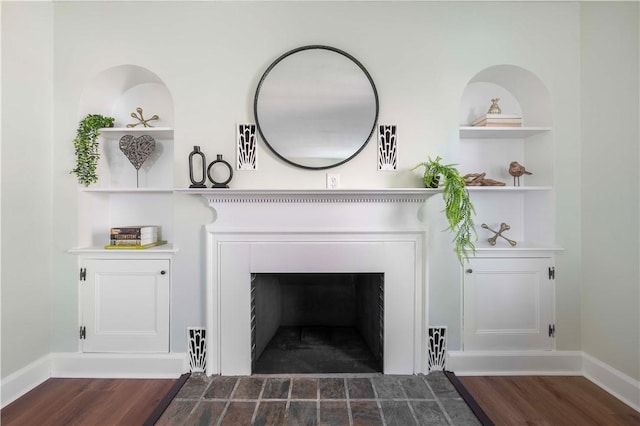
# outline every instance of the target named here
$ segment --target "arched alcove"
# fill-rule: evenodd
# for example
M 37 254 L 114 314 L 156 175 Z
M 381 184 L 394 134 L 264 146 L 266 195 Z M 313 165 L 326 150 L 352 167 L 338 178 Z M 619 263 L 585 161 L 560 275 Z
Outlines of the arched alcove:
M 532 72 L 516 65 L 502 64 L 489 67 L 477 73 L 469 80 L 461 96 L 459 114 L 461 159 L 459 168 L 462 174 L 485 174 L 485 179 L 503 182 L 505 186 L 468 186 L 473 193 L 472 200 L 476 208 L 476 224 L 486 223 L 491 227 L 499 226 L 503 222 L 510 225 L 509 236 L 520 242 L 519 247 L 525 244 L 552 246 L 555 241 L 555 226 L 553 192 L 554 174 L 554 141 L 551 129 L 552 113 L 550 92 L 539 78 Z M 499 105 L 503 114 L 514 114 L 522 117 L 522 126 L 510 127 L 473 127 L 471 123 L 488 112 L 493 98 L 499 98 Z M 525 167 L 530 174 L 514 177 L 510 172 L 511 162 L 517 162 Z M 482 239 L 486 232 L 476 227 Z M 485 237 L 479 244 L 486 245 Z
M 79 120 L 89 114 L 100 114 L 116 118 L 114 128 L 102 131 L 101 156 L 98 166 L 99 181 L 91 188 L 171 188 L 173 184 L 173 124 L 174 118 L 172 97 L 167 87 L 158 75 L 143 67 L 131 64 L 110 67 L 96 75 L 84 89 L 79 105 Z M 146 133 L 155 139 L 156 145 L 155 150 L 138 171 L 133 166 L 121 151 L 118 142 L 126 133 L 138 137 Z M 155 115 L 159 118 L 148 123 L 154 127 L 145 128 L 132 114 L 138 114 L 137 108 L 142 108 L 142 116 L 148 120 Z M 136 127 L 129 129 L 126 125 L 137 123 Z
M 97 75 L 87 86 L 84 91 L 80 102 L 79 111 L 80 118 L 91 113 L 111 116 L 116 119 L 115 127 L 124 127 L 128 124 L 137 122 L 131 116 L 138 106 L 144 109 L 145 119 L 155 114 L 159 116 L 159 120 L 151 122 L 154 127 L 173 127 L 173 102 L 172 97 L 167 87 L 158 75 L 141 66 L 129 64 L 125 64 L 106 69 Z
M 469 81 L 463 93 L 460 105 L 460 126 L 468 126 L 474 119 L 487 112 L 492 98 L 500 98 L 499 104 L 504 114 L 522 114 L 524 127 L 547 127 L 552 125 L 552 111 L 549 91 L 539 78 L 532 72 L 515 65 L 502 64 L 489 67 L 479 72 Z

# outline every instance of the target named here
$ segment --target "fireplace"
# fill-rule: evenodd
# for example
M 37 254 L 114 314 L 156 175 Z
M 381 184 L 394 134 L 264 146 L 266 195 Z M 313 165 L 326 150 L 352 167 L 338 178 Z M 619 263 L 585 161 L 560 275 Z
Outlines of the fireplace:
M 201 191 L 216 213 L 214 222 L 206 226 L 207 243 L 206 324 L 207 330 L 207 374 L 250 375 L 260 353 L 281 325 L 274 317 L 262 316 L 269 308 L 283 317 L 282 305 L 309 296 L 331 296 L 350 305 L 354 315 L 366 315 L 368 326 L 357 325 L 358 319 L 331 317 L 332 324 L 322 322 L 320 312 L 311 312 L 296 325 L 289 325 L 289 318 L 283 327 L 302 327 L 293 332 L 308 343 L 331 339 L 332 333 L 339 340 L 339 332 L 359 334 L 377 364 L 372 367 L 386 374 L 427 373 L 426 333 L 427 327 L 427 273 L 426 226 L 419 213 L 422 202 L 435 191 L 426 189 L 390 190 L 255 191 L 245 190 Z M 358 313 L 358 304 L 376 297 L 382 302 Z M 258 315 L 270 331 L 258 335 L 255 320 Z M 258 292 L 273 294 L 257 302 L 254 298 Z M 301 308 L 288 313 L 301 318 Z M 315 307 L 320 311 L 329 309 L 326 304 Z M 343 329 L 330 331 L 329 326 Z
M 253 274 L 251 288 L 251 345 L 252 373 L 265 374 L 300 373 L 369 373 L 382 372 L 384 329 L 384 275 L 376 273 L 306 274 Z

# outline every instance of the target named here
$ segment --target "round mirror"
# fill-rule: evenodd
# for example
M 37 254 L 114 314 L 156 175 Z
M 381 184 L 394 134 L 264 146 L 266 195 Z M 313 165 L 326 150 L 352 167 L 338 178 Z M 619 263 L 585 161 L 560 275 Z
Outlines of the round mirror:
M 254 102 L 255 119 L 260 135 L 270 149 L 279 157 L 293 165 L 310 169 L 324 169 L 337 166 L 351 159 L 363 149 L 374 132 L 379 108 L 377 92 L 373 80 L 362 64 L 350 55 L 338 49 L 326 46 L 305 46 L 285 53 L 267 68 L 258 85 Z

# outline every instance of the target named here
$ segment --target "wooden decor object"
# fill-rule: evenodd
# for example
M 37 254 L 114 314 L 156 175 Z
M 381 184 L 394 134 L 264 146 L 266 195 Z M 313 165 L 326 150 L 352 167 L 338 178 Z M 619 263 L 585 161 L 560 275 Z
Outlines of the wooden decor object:
M 485 171 L 481 173 L 473 173 L 467 174 L 463 176 L 466 186 L 505 186 L 505 183 L 503 182 L 488 178 L 485 178 L 486 174 Z
M 514 179 L 514 186 L 520 186 L 520 177 L 524 174 L 528 175 L 532 175 L 532 173 L 526 170 L 526 168 L 522 165 L 517 162 L 518 161 L 514 161 L 510 163 L 510 164 L 508 172 Z

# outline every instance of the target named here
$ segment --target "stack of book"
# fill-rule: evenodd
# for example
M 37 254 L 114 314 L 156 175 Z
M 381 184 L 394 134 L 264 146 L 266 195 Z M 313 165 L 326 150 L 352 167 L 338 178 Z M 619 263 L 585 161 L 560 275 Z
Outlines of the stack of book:
M 104 247 L 108 249 L 141 249 L 166 244 L 166 241 L 159 240 L 159 231 L 158 226 L 127 226 L 123 227 L 114 227 L 110 229 L 110 244 Z
M 488 113 L 483 115 L 474 121 L 472 125 L 475 127 L 522 127 L 522 117 L 518 115 L 510 114 L 490 114 Z

